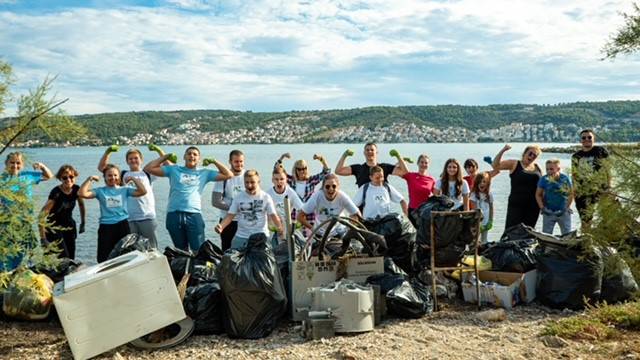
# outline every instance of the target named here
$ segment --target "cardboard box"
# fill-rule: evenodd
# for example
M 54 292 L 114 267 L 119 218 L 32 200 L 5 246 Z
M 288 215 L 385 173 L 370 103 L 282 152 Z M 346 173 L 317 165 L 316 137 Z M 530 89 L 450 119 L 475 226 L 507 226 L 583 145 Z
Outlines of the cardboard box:
M 526 273 L 516 273 L 489 271 L 480 271 L 479 275 L 481 283 L 480 288 L 480 295 L 481 303 L 490 304 L 507 309 L 511 309 L 516 304 L 521 302 L 528 303 L 535 299 L 535 293 L 537 278 L 537 270 L 532 270 Z M 463 296 L 465 301 L 475 303 L 477 302 L 475 285 L 469 282 L 462 283 Z
M 325 286 L 336 281 L 340 263 L 336 260 L 327 260 L 321 261 L 316 258 L 306 261 L 296 261 L 291 264 L 291 276 L 292 298 L 290 302 L 292 319 L 296 321 L 301 321 L 306 317 L 306 313 L 311 306 L 311 296 L 308 292 L 309 288 Z M 346 278 L 358 283 L 364 283 L 369 276 L 384 272 L 384 261 L 383 257 L 359 257 L 357 258 L 351 258 L 347 261 L 346 274 Z

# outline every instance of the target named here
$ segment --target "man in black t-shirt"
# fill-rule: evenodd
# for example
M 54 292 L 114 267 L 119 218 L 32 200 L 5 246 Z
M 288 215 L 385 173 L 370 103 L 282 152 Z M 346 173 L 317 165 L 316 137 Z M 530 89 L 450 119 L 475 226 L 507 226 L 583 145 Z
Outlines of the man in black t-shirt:
M 580 216 L 583 229 L 589 226 L 592 219 L 593 210 L 592 205 L 596 204 L 600 196 L 610 188 L 611 177 L 606 168 L 603 168 L 603 160 L 609 157 L 608 151 L 603 147 L 594 145 L 595 141 L 595 135 L 592 129 L 584 129 L 580 134 L 582 148 L 572 155 L 572 178 L 576 193 L 575 199 L 576 207 Z
M 344 152 L 336 166 L 335 171 L 337 175 L 345 176 L 354 175 L 356 178 L 356 183 L 359 188 L 364 184 L 370 182 L 370 169 L 375 166 L 378 166 L 382 168 L 384 172 L 384 181 L 387 181 L 389 174 L 398 175 L 399 171 L 396 166 L 386 163 L 378 163 L 377 160 L 378 149 L 376 143 L 369 143 L 365 144 L 364 151 L 366 162 L 362 164 L 354 164 L 347 166 L 343 165 L 347 157 L 353 155 L 353 151 L 349 150 Z

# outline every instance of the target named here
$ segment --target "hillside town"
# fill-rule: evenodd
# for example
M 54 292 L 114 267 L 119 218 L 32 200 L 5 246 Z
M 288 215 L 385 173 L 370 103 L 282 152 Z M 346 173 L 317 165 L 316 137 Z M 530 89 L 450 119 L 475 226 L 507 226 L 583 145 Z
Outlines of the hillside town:
M 369 127 L 365 125 L 344 127 L 332 130 L 326 126 L 310 126 L 313 122 L 287 118 L 271 121 L 260 127 L 232 130 L 225 132 L 214 132 L 203 130 L 201 124 L 202 119 L 194 118 L 176 128 L 163 128 L 154 133 L 139 133 L 131 137 L 119 136 L 113 142 L 126 145 L 135 145 L 151 143 L 173 145 L 196 144 L 204 145 L 217 144 L 238 144 L 242 143 L 265 144 L 292 143 L 360 143 L 370 141 L 382 143 L 465 143 L 488 142 L 572 142 L 580 128 L 575 124 L 563 125 L 559 126 L 552 123 L 540 124 L 527 124 L 516 122 L 496 128 L 484 129 L 468 129 L 456 127 L 435 127 L 410 123 L 395 122 L 388 126 Z M 24 147 L 90 145 L 101 146 L 107 143 L 98 139 L 88 139 L 81 143 L 45 143 L 38 140 L 30 140 L 15 145 Z M 602 132 L 611 130 L 606 126 L 596 127 L 595 131 Z

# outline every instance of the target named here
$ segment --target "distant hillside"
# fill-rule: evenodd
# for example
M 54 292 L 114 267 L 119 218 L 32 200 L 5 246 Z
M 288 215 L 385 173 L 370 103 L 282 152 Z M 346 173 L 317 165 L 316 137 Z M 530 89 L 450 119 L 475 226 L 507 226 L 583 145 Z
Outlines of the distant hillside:
M 211 138 L 236 131 L 253 134 L 267 128 L 289 128 L 295 142 L 329 141 L 341 129 L 358 127 L 368 129 L 415 124 L 416 129 L 433 128 L 457 128 L 470 130 L 495 129 L 515 123 L 530 124 L 551 124 L 560 128 L 565 127 L 567 132 L 573 132 L 576 128 L 595 127 L 605 130 L 603 134 L 611 141 L 640 141 L 640 101 L 608 101 L 604 102 L 581 102 L 550 105 L 534 105 L 526 104 L 473 106 L 451 105 L 423 106 L 404 106 L 394 107 L 384 106 L 339 110 L 277 112 L 248 112 L 220 110 L 151 111 L 81 115 L 72 117 L 88 129 L 93 138 L 87 139 L 86 144 L 108 144 L 117 139 L 142 143 L 146 141 L 165 141 L 172 136 L 189 136 L 189 131 L 196 131 L 198 135 L 205 134 Z M 480 141 L 491 141 L 490 137 Z M 286 142 L 293 142 L 290 136 Z

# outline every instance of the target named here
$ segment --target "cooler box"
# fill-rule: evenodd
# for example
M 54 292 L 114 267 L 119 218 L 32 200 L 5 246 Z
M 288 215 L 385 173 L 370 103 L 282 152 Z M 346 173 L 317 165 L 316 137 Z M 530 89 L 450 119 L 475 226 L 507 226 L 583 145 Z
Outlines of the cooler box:
M 72 352 L 75 359 L 87 359 L 112 349 L 185 318 L 185 314 L 166 257 L 156 250 L 146 252 L 134 251 L 66 276 L 63 281 L 56 284 L 54 288 L 53 301 Z

